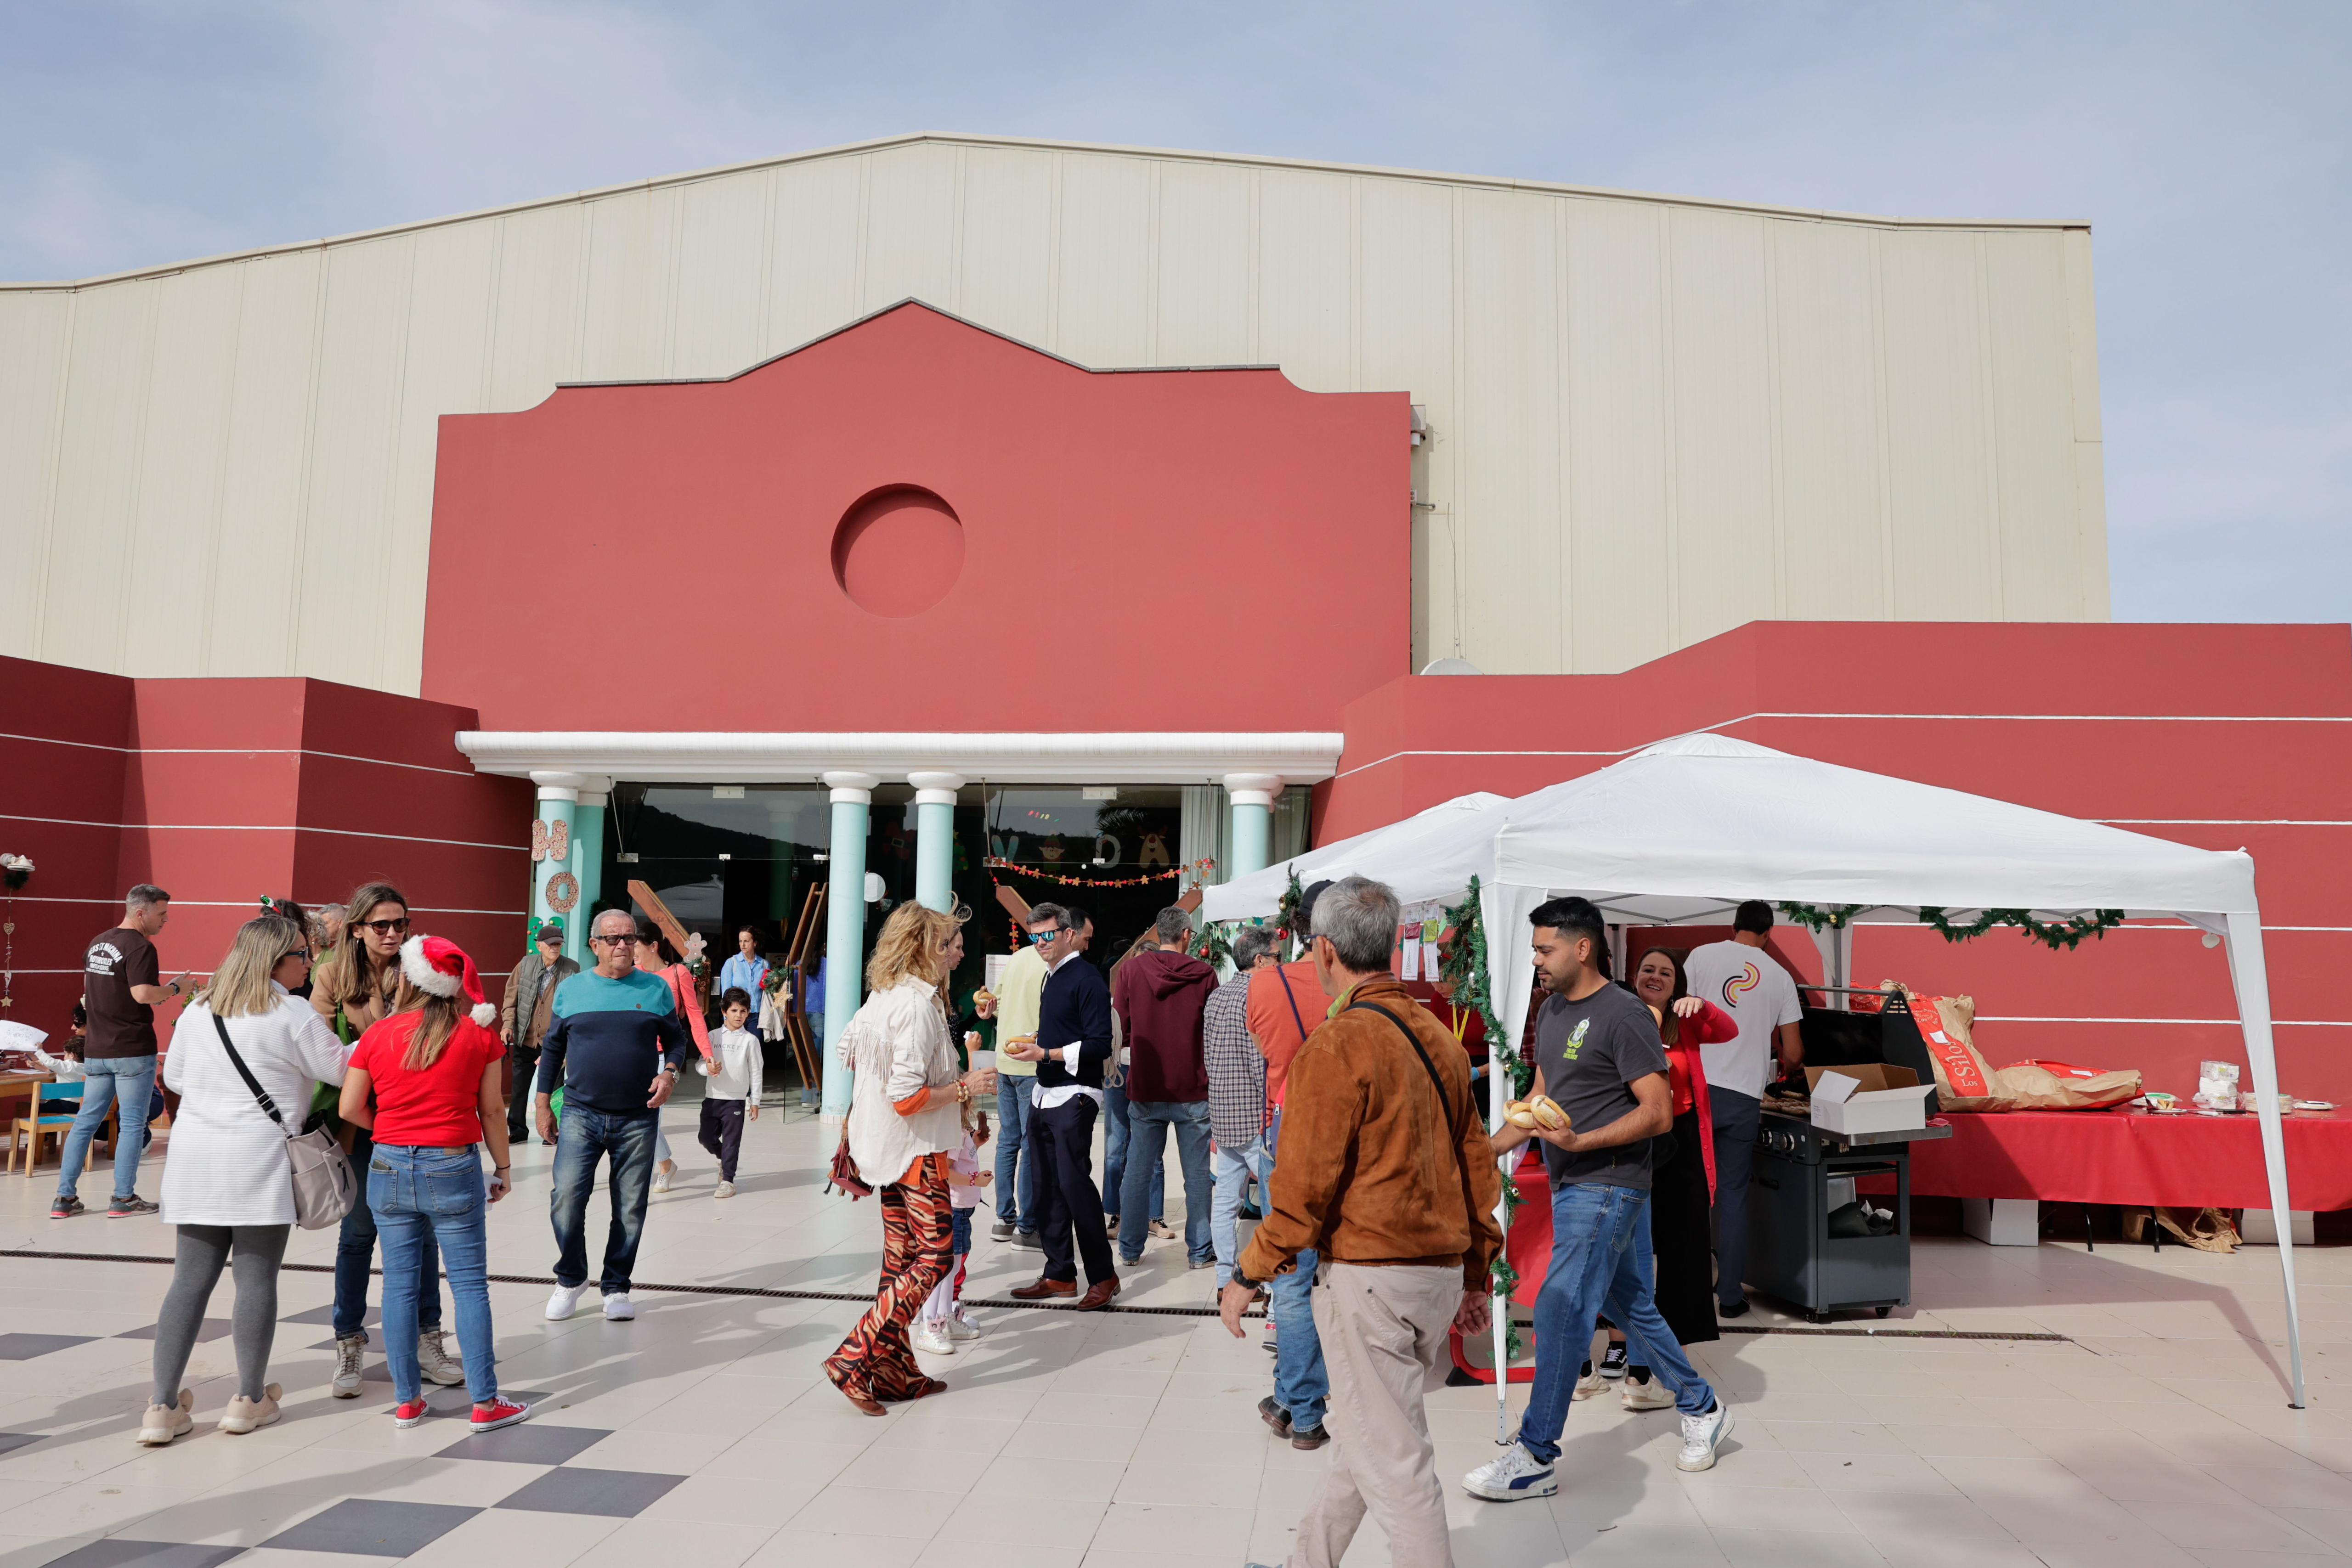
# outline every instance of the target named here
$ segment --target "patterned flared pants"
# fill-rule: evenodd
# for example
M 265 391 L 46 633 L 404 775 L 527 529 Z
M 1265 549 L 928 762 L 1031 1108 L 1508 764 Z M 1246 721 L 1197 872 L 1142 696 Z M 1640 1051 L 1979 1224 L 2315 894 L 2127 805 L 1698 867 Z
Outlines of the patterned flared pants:
M 907 1398 L 927 1380 L 908 1343 L 908 1327 L 927 1299 L 953 1267 L 951 1199 L 940 1156 L 919 1158 L 900 1181 L 882 1186 L 877 1194 L 884 1223 L 884 1256 L 877 1300 L 824 1365 L 826 1376 L 845 1393 L 887 1402 Z

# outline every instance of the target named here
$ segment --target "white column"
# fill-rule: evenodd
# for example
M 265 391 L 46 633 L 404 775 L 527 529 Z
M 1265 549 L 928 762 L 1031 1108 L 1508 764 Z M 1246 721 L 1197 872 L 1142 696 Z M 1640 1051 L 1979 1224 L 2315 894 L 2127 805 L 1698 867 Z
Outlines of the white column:
M 962 775 L 943 771 L 916 771 L 906 776 L 916 790 L 917 821 L 917 901 L 927 907 L 942 912 L 952 910 L 955 901 L 952 880 L 954 860 L 953 814 L 960 789 L 967 782 Z
M 832 815 L 829 862 L 822 1110 L 828 1121 L 845 1119 L 851 1105 L 851 1072 L 838 1061 L 835 1045 L 861 1004 L 866 849 L 872 789 L 880 782 L 877 775 L 836 770 L 821 776 L 831 792 Z
M 1281 775 L 1262 773 L 1230 773 L 1223 780 L 1231 803 L 1230 854 L 1234 863 L 1226 869 L 1226 881 L 1265 869 L 1270 861 L 1273 807 L 1285 784 Z
M 575 807 L 569 868 L 578 883 L 578 897 L 573 909 L 564 917 L 566 936 L 564 953 L 585 968 L 593 963 L 586 946 L 589 921 L 601 890 L 605 826 L 612 779 L 608 777 L 589 777 Z

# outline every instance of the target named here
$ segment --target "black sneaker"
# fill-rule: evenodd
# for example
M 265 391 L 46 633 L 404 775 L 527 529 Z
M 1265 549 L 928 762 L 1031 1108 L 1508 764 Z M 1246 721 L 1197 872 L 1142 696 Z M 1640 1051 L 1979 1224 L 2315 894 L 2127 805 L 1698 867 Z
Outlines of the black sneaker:
M 53 1219 L 68 1218 L 84 1212 L 85 1204 L 78 1197 L 58 1197 L 53 1202 L 50 1216 Z
M 1043 1244 L 1036 1231 L 1030 1229 L 1019 1229 L 1014 1231 L 1012 1239 L 1014 1246 L 1025 1249 L 1043 1250 Z
M 130 1197 L 112 1200 L 108 1212 L 108 1218 L 137 1217 L 152 1215 L 158 1213 L 158 1206 L 133 1194 Z
M 1622 1379 L 1626 1375 L 1629 1359 L 1629 1348 L 1626 1343 L 1613 1343 L 1607 1349 L 1599 1369 L 1601 1377 L 1612 1381 Z
M 1735 1301 L 1718 1303 L 1718 1317 L 1725 1319 L 1732 1319 L 1746 1315 L 1750 1311 L 1748 1302 L 1744 1299 Z
M 1009 1241 L 1014 1237 L 1016 1228 L 1009 1222 L 1000 1221 L 991 1225 L 991 1239 L 1000 1242 Z

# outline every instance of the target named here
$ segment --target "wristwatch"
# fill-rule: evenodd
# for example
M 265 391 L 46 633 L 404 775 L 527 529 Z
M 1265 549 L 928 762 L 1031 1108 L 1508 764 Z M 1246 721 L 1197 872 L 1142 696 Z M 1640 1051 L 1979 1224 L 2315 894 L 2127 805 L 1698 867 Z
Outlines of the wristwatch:
M 1263 1283 L 1248 1277 L 1236 1265 L 1230 1274 L 1230 1283 L 1255 1292 L 1265 1288 Z

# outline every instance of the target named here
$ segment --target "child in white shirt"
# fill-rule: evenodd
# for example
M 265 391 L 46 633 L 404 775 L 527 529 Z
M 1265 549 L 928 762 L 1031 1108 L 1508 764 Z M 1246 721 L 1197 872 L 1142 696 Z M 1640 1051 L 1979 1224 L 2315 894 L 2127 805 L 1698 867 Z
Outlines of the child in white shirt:
M 707 1078 L 698 1129 L 698 1144 L 719 1161 L 719 1179 L 713 1197 L 731 1198 L 744 1121 L 759 1117 L 763 1066 L 760 1037 L 747 1029 L 751 1005 L 748 994 L 740 988 L 730 988 L 723 995 L 724 1026 L 711 1035 L 711 1057 L 698 1065 Z
M 971 1245 L 973 1212 L 981 1200 L 982 1187 L 992 1181 L 992 1171 L 981 1166 L 978 1150 L 991 1135 L 985 1113 L 967 1106 L 964 1135 L 961 1145 L 949 1157 L 954 1268 L 926 1300 L 919 1322 L 911 1337 L 916 1349 L 940 1354 L 954 1354 L 957 1342 L 977 1339 L 982 1332 L 968 1316 L 961 1300 Z

